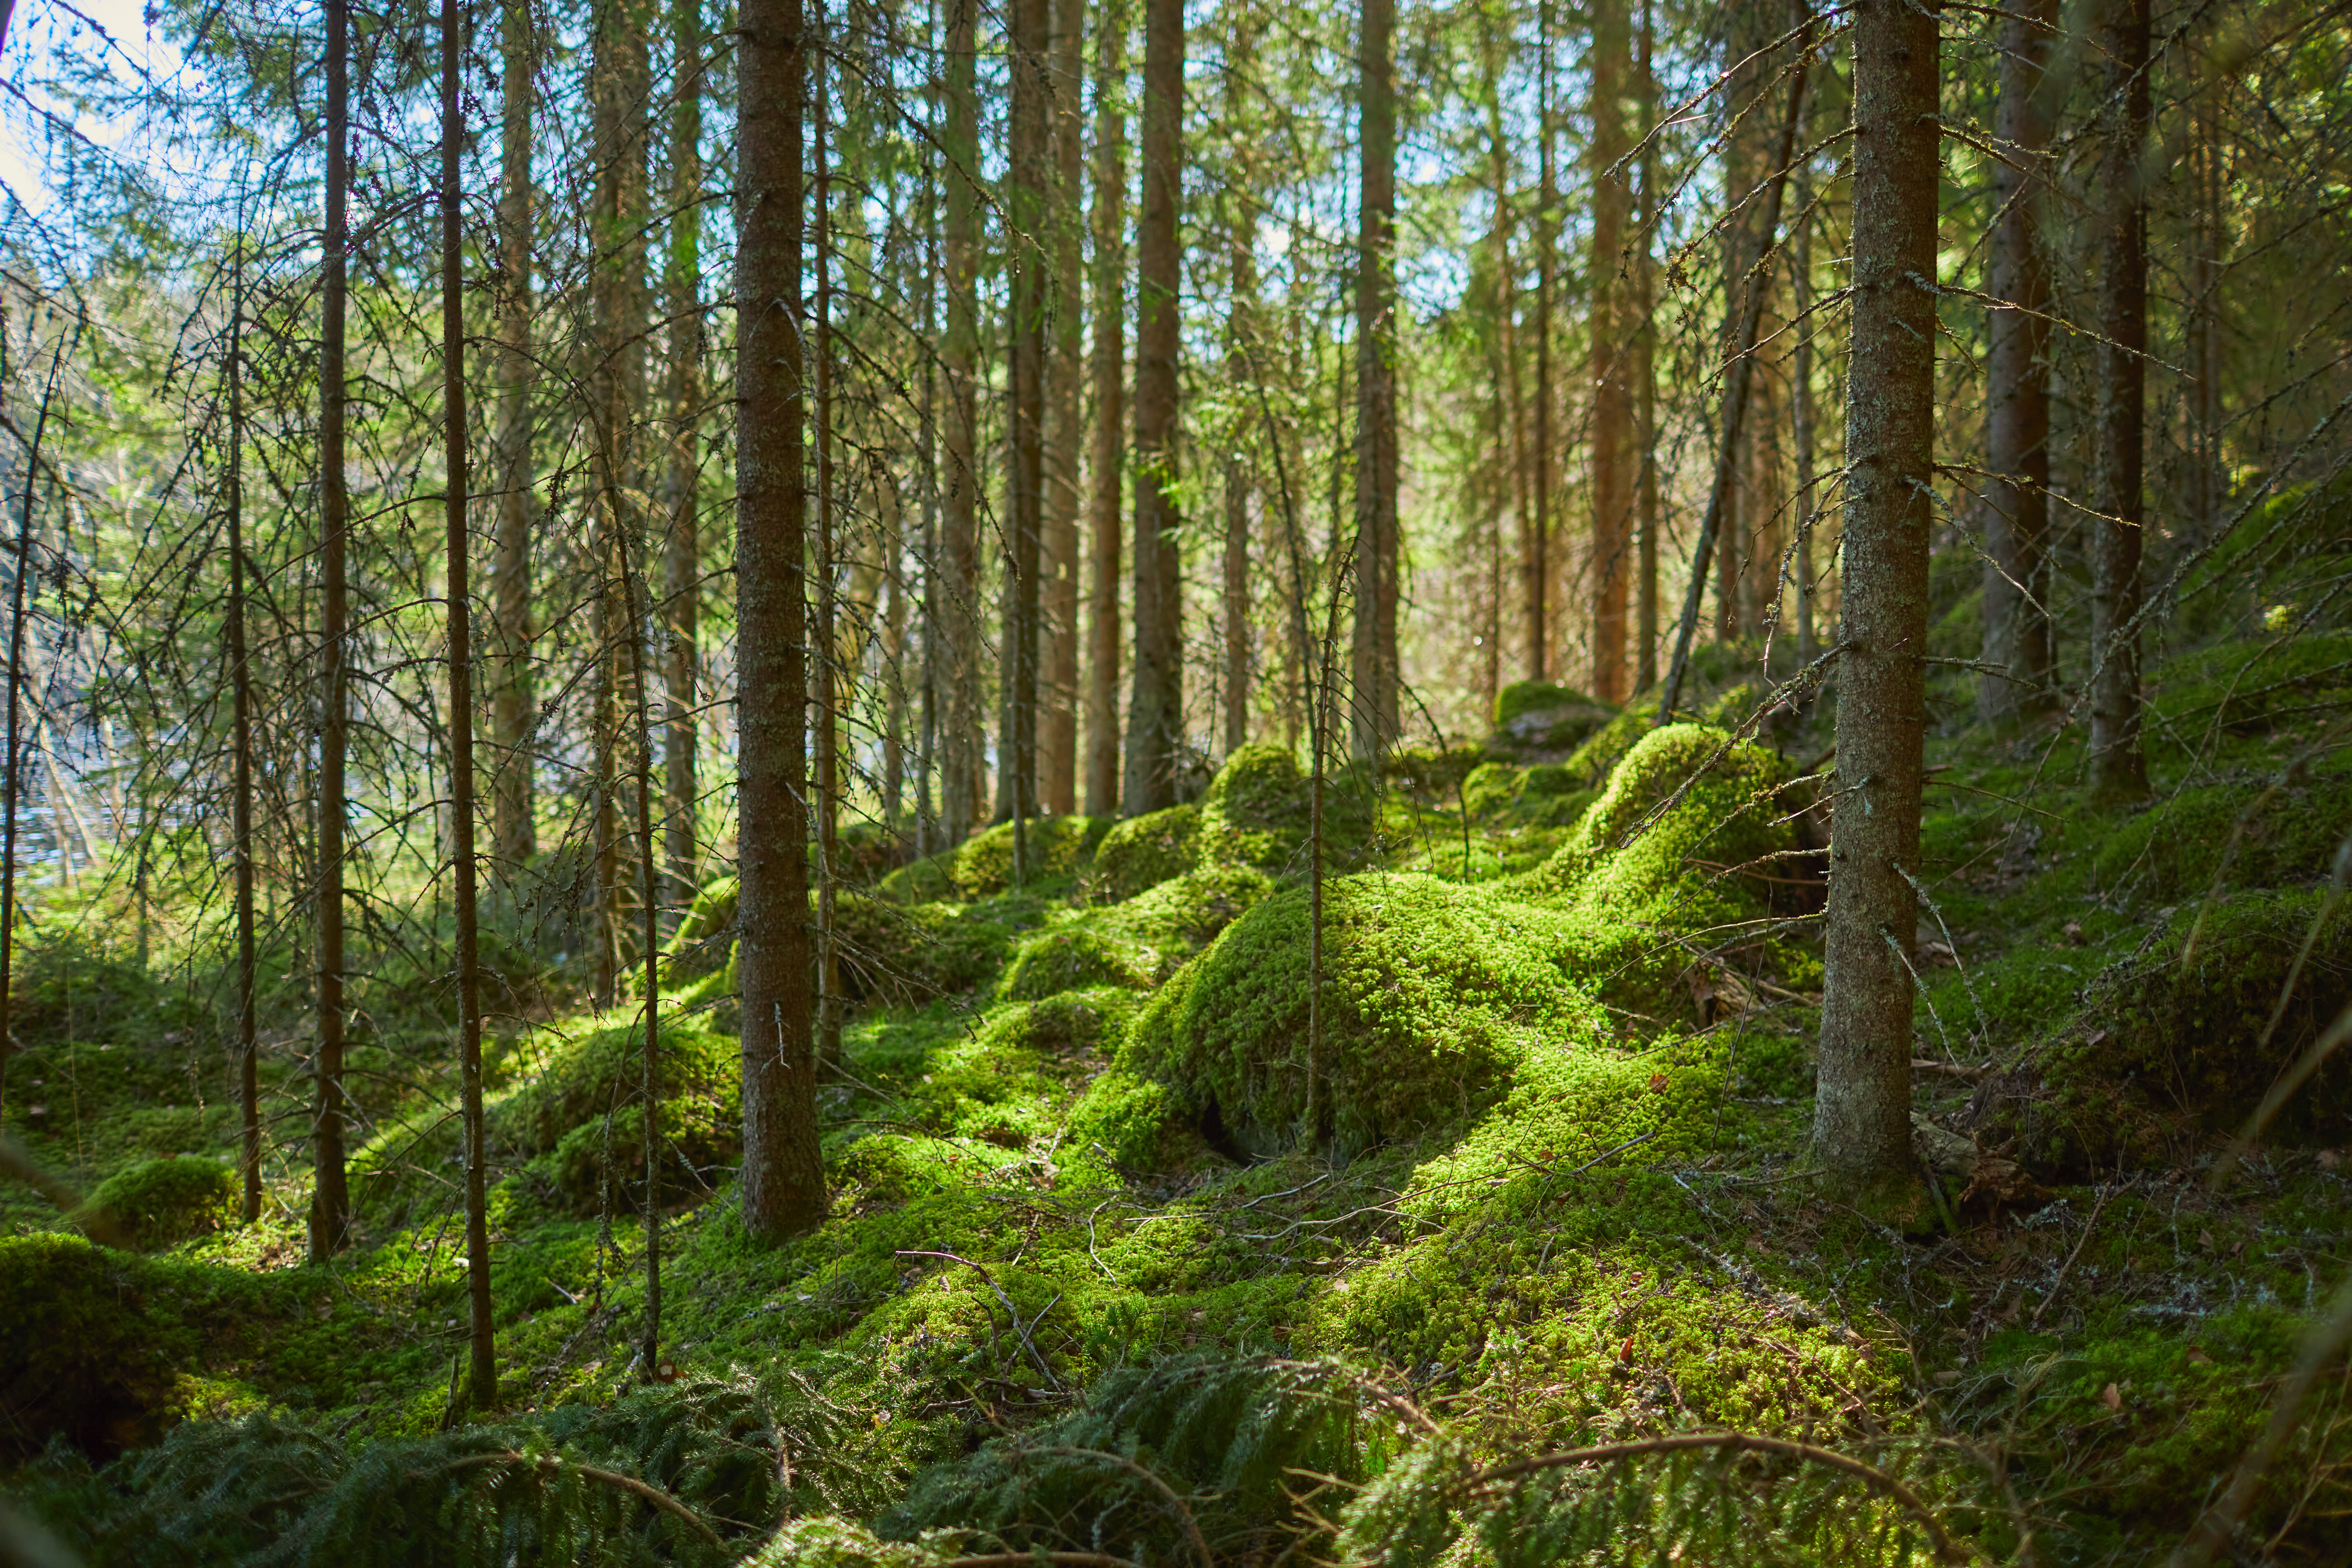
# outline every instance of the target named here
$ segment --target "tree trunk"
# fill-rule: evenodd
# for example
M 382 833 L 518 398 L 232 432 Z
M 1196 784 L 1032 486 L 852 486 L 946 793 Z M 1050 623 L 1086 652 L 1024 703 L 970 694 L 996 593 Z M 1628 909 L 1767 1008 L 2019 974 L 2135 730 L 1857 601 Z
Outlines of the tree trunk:
M 819 1067 L 840 1065 L 842 1013 L 836 930 L 839 844 L 841 708 L 849 676 L 839 622 L 832 339 L 832 156 L 829 137 L 834 44 L 824 0 L 817 0 L 808 32 L 813 128 L 815 316 L 810 334 L 814 399 L 815 520 L 814 567 L 816 572 L 814 689 L 810 696 L 816 726 L 814 748 L 817 857 L 815 1048 Z
M 2021 0 L 2004 21 L 1996 134 L 2010 154 L 1993 164 L 1993 193 L 1999 216 L 1992 237 L 1989 292 L 2013 308 L 1990 311 L 1987 374 L 1988 479 L 1984 496 L 1983 661 L 2008 673 L 1986 671 L 1977 684 L 1979 717 L 2000 728 L 2053 711 L 2046 549 L 2048 510 L 2050 401 L 2046 352 L 2051 289 L 2040 231 L 2042 195 L 2039 168 L 2048 153 L 2052 131 L 2043 82 L 2055 29 L 2056 0 Z
M 747 0 L 740 11 L 737 149 L 737 655 L 739 701 L 739 984 L 742 1005 L 742 1224 L 753 1239 L 771 1244 L 815 1226 L 827 1208 L 814 1104 L 806 847 L 805 490 L 801 342 L 803 47 L 800 0 Z
M 1353 751 L 1360 760 L 1378 759 L 1400 736 L 1396 624 L 1400 551 L 1398 547 L 1397 312 L 1394 257 L 1394 197 L 1396 125 L 1393 56 L 1394 0 L 1365 0 L 1360 10 L 1360 186 L 1357 271 L 1357 418 L 1355 468 L 1355 518 L 1359 539 L 1351 668 Z
M 2147 197 L 2143 164 L 2150 112 L 2148 58 L 2150 31 L 2147 0 L 2105 0 L 2100 32 L 2107 59 L 2099 188 L 2106 202 L 2099 241 L 2101 268 L 2093 483 L 2092 698 L 2091 765 L 2094 786 L 2103 795 L 2132 798 L 2145 795 L 2148 787 L 2140 733 L 2139 634 L 2134 623 L 2140 606 L 2144 505 L 2145 353 L 2147 342 Z
M 1630 173 L 1615 167 L 1630 150 L 1622 102 L 1633 69 L 1631 28 L 1624 0 L 1596 0 L 1592 7 L 1591 138 L 1588 151 L 1593 173 L 1591 331 L 1592 366 L 1591 486 L 1593 613 L 1592 696 L 1612 707 L 1627 698 L 1626 621 L 1637 485 L 1633 334 L 1627 234 L 1631 193 Z
M 983 805 L 978 788 L 981 757 L 977 420 L 979 235 L 978 112 L 976 78 L 976 0 L 948 0 L 945 254 L 947 327 L 940 357 L 946 385 L 946 466 L 943 529 L 949 574 L 944 592 L 949 692 L 942 789 L 943 828 L 948 846 L 959 844 L 975 828 Z
M 1552 321 L 1560 209 L 1555 167 L 1555 131 L 1551 103 L 1554 67 L 1551 0 L 1539 0 L 1538 82 L 1538 191 L 1535 226 L 1538 268 L 1532 418 L 1533 449 L 1528 479 L 1530 507 L 1522 510 L 1520 561 L 1527 679 L 1547 680 L 1550 668 L 1548 650 L 1553 383 L 1551 358 Z
M 1121 808 L 1131 816 L 1173 805 L 1183 737 L 1178 437 L 1183 68 L 1185 44 L 1181 0 L 1144 0 L 1145 61 L 1143 78 L 1134 434 L 1136 458 L 1134 605 L 1134 658 Z
M 257 986 L 252 815 L 253 776 L 252 694 L 246 616 L 242 468 L 244 445 L 243 351 L 245 214 L 241 201 L 236 214 L 227 361 L 228 423 L 225 479 L 230 576 L 226 633 L 233 705 L 232 831 L 236 866 L 236 914 L 237 942 L 237 1025 L 240 1119 L 241 1218 L 248 1225 L 258 1219 L 261 1206 L 261 1119 L 257 1077 Z M 5 997 L 0 997 L 0 1020 L 5 1016 Z
M 1100 20 L 1096 54 L 1094 158 L 1091 213 L 1094 309 L 1092 353 L 1093 421 L 1089 458 L 1091 564 L 1085 809 L 1089 816 L 1108 816 L 1118 811 L 1121 746 L 1118 705 L 1122 625 L 1118 593 L 1121 572 L 1125 408 L 1125 118 L 1120 108 L 1126 74 L 1127 21 L 1123 5 L 1110 0 Z
M 349 140 L 348 0 L 325 0 L 325 217 L 322 250 L 320 448 L 321 552 L 320 727 L 315 863 L 318 884 L 320 1038 L 314 1061 L 313 1150 L 314 1183 L 309 1228 L 310 1258 L 320 1263 L 347 1245 L 350 1218 L 344 1139 L 343 1048 L 344 907 L 348 636 L 345 574 L 349 507 L 345 471 L 345 352 L 349 230 L 347 199 Z
M 1225 436 L 1221 612 L 1223 642 L 1222 752 L 1228 756 L 1246 743 L 1251 681 L 1250 514 L 1253 497 L 1253 463 L 1245 449 L 1255 425 L 1256 408 L 1246 390 L 1257 383 L 1257 226 L 1251 159 L 1246 149 L 1246 97 L 1254 72 L 1254 18 L 1239 14 L 1227 23 L 1225 90 L 1226 133 L 1234 149 L 1234 166 L 1227 176 L 1240 188 L 1230 195 L 1227 208 L 1229 288 L 1225 363 L 1228 395 L 1235 399 L 1235 410 Z
M 1010 0 L 1007 11 L 1012 96 L 1006 214 L 1008 229 L 1010 371 L 1008 416 L 1006 605 L 1003 651 L 1008 660 L 1007 732 L 999 752 L 1003 804 L 1014 824 L 1014 878 L 1026 879 L 1026 821 L 1037 809 L 1042 538 L 1044 520 L 1045 383 L 1053 259 L 1046 226 L 1055 220 L 1049 196 L 1051 108 L 1049 0 Z
M 1660 523 L 1655 398 L 1655 287 L 1654 248 L 1660 232 L 1662 189 L 1656 157 L 1657 83 L 1653 68 L 1654 34 L 1651 7 L 1644 0 L 1640 45 L 1639 79 L 1642 124 L 1645 138 L 1639 163 L 1638 208 L 1643 227 L 1634 279 L 1639 325 L 1634 337 L 1634 382 L 1640 464 L 1637 502 L 1638 568 L 1635 690 L 1648 690 L 1657 680 L 1659 618 L 1658 542 Z
M 532 476 L 530 403 L 533 379 L 531 265 L 533 121 L 537 43 L 531 7 L 509 4 L 500 7 L 501 174 L 497 215 L 500 264 L 498 447 L 500 468 L 493 574 L 494 641 L 498 662 L 491 720 L 495 753 L 493 854 L 505 879 L 518 878 L 536 850 L 532 731 L 536 723 L 530 612 L 530 500 Z
M 698 748 L 699 690 L 698 608 L 701 595 L 699 521 L 700 423 L 706 393 L 699 292 L 703 173 L 699 143 L 705 63 L 699 0 L 671 0 L 672 53 L 677 89 L 670 130 L 670 243 L 667 259 L 668 373 L 672 425 L 668 492 L 669 531 L 665 588 L 667 664 L 665 859 L 672 895 L 682 911 L 696 896 L 699 882 Z
M 1050 110 L 1053 174 L 1049 228 L 1054 243 L 1044 538 L 1044 652 L 1042 656 L 1039 805 L 1049 815 L 1068 816 L 1076 810 L 1079 506 L 1078 450 L 1082 442 L 1083 309 L 1081 152 L 1084 0 L 1055 0 Z
M 1816 441 L 1811 322 L 1806 321 L 1798 330 L 1792 351 L 1791 394 L 1797 513 L 1795 552 L 1797 659 L 1800 668 L 1810 665 L 1819 651 L 1812 594 L 1812 532 L 1817 520 L 1814 464 Z M 1791 248 L 1792 305 L 1801 321 L 1811 304 L 1811 183 L 1809 171 L 1800 181 L 1796 195 L 1800 216 Z
M 1813 1155 L 1834 1181 L 1899 1206 L 1916 1191 L 1909 1118 L 1913 984 L 1906 959 L 1917 916 L 1911 877 L 1919 862 L 1935 384 L 1935 295 L 1939 157 L 1937 17 L 1906 0 L 1860 0 L 1853 14 L 1853 100 L 1852 368 L 1846 416 L 1847 493 L 1844 537 L 1844 650 L 1839 670 L 1836 733 L 1839 793 L 1833 816 L 1825 939 L 1825 975 Z
M 448 720 L 456 970 L 458 996 L 466 1244 L 470 1315 L 468 1403 L 478 1412 L 495 1408 L 498 1394 L 488 1231 L 473 759 L 473 706 L 467 508 L 470 476 L 465 378 L 462 155 L 465 135 L 460 93 L 463 17 L 459 0 L 442 0 L 440 25 L 440 151 L 441 286 L 446 541 L 446 605 L 449 695 Z

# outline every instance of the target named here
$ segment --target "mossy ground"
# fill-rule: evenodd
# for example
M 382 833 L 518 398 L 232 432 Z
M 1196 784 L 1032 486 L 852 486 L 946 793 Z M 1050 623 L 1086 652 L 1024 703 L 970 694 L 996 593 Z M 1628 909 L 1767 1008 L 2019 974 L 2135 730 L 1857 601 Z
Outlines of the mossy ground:
M 788 1451 L 789 1482 L 676 1480 L 728 1523 L 728 1554 L 773 1563 L 918 1561 L 990 1542 L 1086 1549 L 1065 1479 L 1024 1469 L 1044 1447 L 1108 1452 L 1176 1479 L 1234 1561 L 1306 1517 L 1261 1483 L 1276 1460 L 1386 1490 L 1313 1504 L 1371 1530 L 1410 1468 L 1711 1426 L 1778 1434 L 1898 1465 L 1988 1558 L 2090 1563 L 2160 1558 L 2251 1440 L 2345 1266 L 2344 1078 L 2320 1073 L 2251 1159 L 2219 1160 L 2246 1113 L 2352 991 L 2352 939 L 2327 879 L 2352 813 L 2345 752 L 2315 750 L 2305 706 L 2337 689 L 2328 657 L 2243 640 L 2153 667 L 2152 805 L 2093 802 L 2074 738 L 1971 730 L 1959 681 L 1938 677 L 1920 955 L 1920 1111 L 2028 1164 L 2055 1201 L 1969 1202 L 1921 1237 L 1890 1233 L 1795 1180 L 1810 1121 L 1818 891 L 1801 763 L 1825 746 L 1826 724 L 1730 749 L 1720 728 L 1611 721 L 1570 755 L 1530 767 L 1434 755 L 1382 797 L 1335 777 L 1322 1001 L 1307 1035 L 1303 784 L 1281 752 L 1242 752 L 1198 804 L 1129 823 L 1040 825 L 1033 875 L 1013 886 L 1002 829 L 843 900 L 857 1012 L 820 1101 L 833 1215 L 813 1236 L 774 1249 L 747 1240 L 730 1200 L 735 1109 L 721 888 L 687 925 L 667 1026 L 659 1173 L 668 1385 L 633 1359 L 646 1309 L 637 1012 L 541 1017 L 492 1052 L 493 1282 L 508 1445 L 660 1406 L 683 1425 L 746 1421 Z M 20 1462 L 54 1432 L 91 1452 L 181 1452 L 267 1414 L 347 1446 L 435 1441 L 465 1324 L 446 1033 L 417 1024 L 373 1031 L 357 1058 L 384 1081 L 356 1161 L 362 1244 L 327 1268 L 299 1268 L 306 1173 L 274 1155 L 263 1221 L 156 1236 L 152 1256 L 94 1248 L 22 1186 L 5 1190 L 0 1317 L 85 1349 L 0 1356 Z M 87 1188 L 233 1152 L 228 1068 L 208 1020 L 91 945 L 70 954 L 92 1012 L 60 1012 L 54 951 L 9 1083 L 9 1130 L 44 1165 Z M 2283 1561 L 2338 1555 L 2352 1440 L 2342 1376 L 2332 1373 L 2255 1504 Z M 16 1484 L 97 1561 L 140 1561 L 115 1529 L 164 1493 L 54 1452 Z M 1693 712 L 1737 723 L 1753 694 L 1731 665 L 1700 670 Z M 1132 1478 L 1126 1551 L 1173 1517 Z M 291 1035 L 262 1058 L 276 1104 L 299 1097 Z M 1259 1442 L 1306 1399 L 1348 1418 Z

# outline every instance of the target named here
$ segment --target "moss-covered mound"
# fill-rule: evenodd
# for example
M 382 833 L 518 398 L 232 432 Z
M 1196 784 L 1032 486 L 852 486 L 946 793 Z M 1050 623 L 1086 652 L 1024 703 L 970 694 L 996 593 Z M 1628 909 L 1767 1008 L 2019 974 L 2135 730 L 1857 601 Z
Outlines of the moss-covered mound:
M 1165 880 L 1121 904 L 1087 912 L 1022 942 L 998 988 L 1006 1000 L 1034 1001 L 1066 991 L 1106 984 L 1145 991 L 1163 981 L 1273 887 L 1265 874 L 1246 867 L 1222 866 L 1192 871 Z
M 1011 950 L 1014 932 L 988 910 L 937 902 L 901 906 L 883 899 L 845 892 L 835 899 L 835 928 L 845 996 L 853 1003 L 877 1002 L 899 1005 L 919 1005 L 938 996 L 972 991 L 992 978 Z
M 1104 837 L 1096 853 L 1090 885 L 1096 899 L 1111 903 L 1124 900 L 1191 868 L 1194 862 L 1194 840 L 1200 825 L 1201 808 L 1196 805 L 1181 805 L 1119 822 Z
M 560 1044 L 525 1087 L 489 1108 L 488 1134 L 500 1146 L 530 1156 L 553 1150 L 568 1132 L 614 1113 L 616 1126 L 643 1103 L 644 1025 L 618 1014 Z M 658 1037 L 662 1098 L 703 1106 L 715 1120 L 740 1120 L 740 1042 L 692 1022 L 665 1021 Z
M 1556 752 L 1572 749 L 1615 715 L 1612 710 L 1582 692 L 1543 680 L 1525 680 L 1505 687 L 1496 695 L 1493 718 L 1496 743 L 1519 749 Z
M 108 1454 L 153 1438 L 170 1391 L 173 1368 L 143 1307 L 149 1281 L 136 1261 L 72 1235 L 49 1233 L 0 1238 L 0 1462 L 28 1460 L 57 1435 L 87 1453 Z
M 2189 1158 L 2215 1138 L 2237 1133 L 2273 1085 L 2300 1062 L 2352 997 L 2352 912 L 2326 889 L 2289 889 L 2249 894 L 2168 911 L 2157 918 L 2137 947 L 2090 981 L 2079 1013 L 1979 1092 L 1963 1122 L 1985 1147 L 2013 1142 L 2019 1158 L 2056 1173 L 2139 1163 L 2168 1155 Z M 2352 1064 L 2338 1053 L 2286 1099 L 2270 1133 L 2287 1142 L 2338 1140 L 2352 1108 Z
M 77 1219 L 106 1227 L 127 1247 L 159 1249 L 217 1228 L 232 1219 L 237 1191 L 235 1174 L 222 1163 L 198 1157 L 167 1156 L 132 1163 L 107 1178 L 90 1195 Z
M 1567 916 L 1420 876 L 1370 874 L 1334 880 L 1326 886 L 1323 1000 L 1315 1138 L 1354 1150 L 1465 1121 L 1491 1100 L 1530 1049 L 1586 1044 L 1600 1037 L 1604 1014 L 1577 973 L 1592 949 L 1591 936 Z M 1308 1101 L 1308 895 L 1297 889 L 1257 904 L 1151 999 L 1118 1065 L 1127 1076 L 1166 1084 L 1212 1143 L 1243 1154 L 1265 1154 L 1300 1141 Z
M 1024 879 L 1033 882 L 1060 881 L 1083 872 L 1113 824 L 1108 819 L 1076 816 L 1029 819 L 1022 825 Z M 1001 894 L 1014 885 L 1015 826 L 1008 822 L 997 825 L 964 842 L 952 856 L 952 880 L 957 896 L 971 901 Z

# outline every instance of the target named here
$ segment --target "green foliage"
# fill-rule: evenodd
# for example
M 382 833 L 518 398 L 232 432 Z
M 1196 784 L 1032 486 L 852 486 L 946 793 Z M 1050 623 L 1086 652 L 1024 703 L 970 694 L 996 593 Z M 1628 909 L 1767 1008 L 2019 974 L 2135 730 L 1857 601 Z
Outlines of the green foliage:
M 1188 872 L 1158 884 L 1132 899 L 1103 910 L 1087 911 L 1022 942 L 998 989 L 1005 1000 L 1034 1001 L 1065 991 L 1106 984 L 1146 991 L 1160 984 L 1273 886 L 1264 874 L 1245 867 L 1223 866 Z
M 2166 903 L 2201 899 L 2215 889 L 2259 888 L 2300 882 L 2325 876 L 2352 822 L 2352 761 L 2330 763 L 2301 779 L 2261 788 L 2222 783 L 2181 789 L 2106 827 L 2091 847 L 2083 873 L 2099 892 L 2129 900 Z
M 972 908 L 941 903 L 896 904 L 883 898 L 844 892 L 836 897 L 835 933 L 842 965 L 845 994 L 854 1003 L 877 1002 L 896 1005 L 919 1005 L 939 996 L 970 991 L 983 985 L 1006 960 L 1014 938 L 1013 927 L 990 907 Z
M 168 1156 L 131 1164 L 110 1176 L 90 1195 L 77 1220 L 110 1226 L 125 1245 L 145 1248 L 165 1247 L 230 1222 L 239 1190 L 230 1169 L 210 1159 Z
M 527 1085 L 489 1109 L 488 1129 L 495 1141 L 526 1155 L 553 1151 L 567 1132 L 613 1113 L 643 1104 L 645 1024 L 624 1010 L 605 1016 L 559 1045 Z M 660 1086 L 665 1101 L 682 1100 L 707 1106 L 720 1120 L 740 1117 L 740 1042 L 709 1028 L 701 1019 L 665 1019 L 659 1030 Z
M 1191 868 L 1202 812 L 1198 805 L 1182 805 L 1120 821 L 1108 831 L 1097 849 L 1090 886 L 1096 899 L 1105 901 L 1120 902 Z
M 72 1235 L 52 1233 L 0 1238 L 0 1458 L 22 1462 L 55 1436 L 88 1452 L 109 1453 L 152 1437 L 167 1414 L 173 1377 L 170 1345 L 149 1321 L 144 1298 L 154 1281 L 134 1260 Z
M 740 886 L 739 879 L 726 876 L 701 888 L 665 947 L 665 983 L 676 984 L 710 973 L 726 963 L 733 947 Z
M 1026 877 L 1033 882 L 1060 882 L 1083 872 L 1113 825 L 1108 819 L 1082 816 L 1029 818 L 1022 826 L 1025 835 Z M 964 900 L 976 901 L 1005 891 L 1013 885 L 1015 825 L 1008 821 L 992 827 L 966 841 L 953 852 L 951 879 L 956 893 Z
M 1542 680 L 1525 680 L 1504 687 L 1496 695 L 1493 721 L 1498 740 L 1516 745 L 1552 751 L 1575 748 L 1616 715 L 1585 693 Z

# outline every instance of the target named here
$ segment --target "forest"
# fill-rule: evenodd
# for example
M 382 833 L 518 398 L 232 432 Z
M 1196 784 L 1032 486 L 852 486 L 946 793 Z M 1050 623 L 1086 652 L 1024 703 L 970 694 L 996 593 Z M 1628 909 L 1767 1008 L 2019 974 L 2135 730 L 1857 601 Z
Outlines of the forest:
M 2331 0 L 1360 0 L 1331 11 L 1234 0 L 0 0 L 0 1568 L 590 1564 L 775 1568 L 1548 1568 L 1554 1564 L 2255 1565 L 2352 1557 L 2352 6 Z

